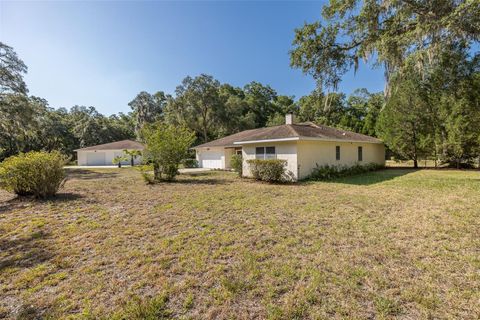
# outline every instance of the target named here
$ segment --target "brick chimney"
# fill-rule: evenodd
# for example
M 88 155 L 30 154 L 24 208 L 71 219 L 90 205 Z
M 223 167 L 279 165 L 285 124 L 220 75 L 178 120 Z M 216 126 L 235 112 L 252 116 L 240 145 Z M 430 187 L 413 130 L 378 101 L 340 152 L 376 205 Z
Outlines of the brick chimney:
M 285 120 L 285 124 L 289 125 L 294 124 L 295 120 L 294 118 L 294 114 L 290 113 L 288 113 L 287 115 L 286 113 Z

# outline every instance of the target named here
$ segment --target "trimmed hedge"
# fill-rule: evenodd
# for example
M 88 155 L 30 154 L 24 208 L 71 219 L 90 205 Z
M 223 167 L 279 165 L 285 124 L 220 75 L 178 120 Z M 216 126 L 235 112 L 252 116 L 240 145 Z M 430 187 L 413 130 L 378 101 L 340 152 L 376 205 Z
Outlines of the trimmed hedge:
M 18 155 L 7 158 L 0 165 L 0 188 L 21 196 L 32 195 L 38 198 L 47 198 L 56 194 L 65 181 L 65 172 L 63 167 L 68 161 L 67 157 L 56 151 L 52 152 L 36 152 L 22 153 Z
M 260 180 L 268 182 L 282 182 L 286 180 L 286 167 L 287 161 L 278 159 L 263 160 L 257 159 L 246 160 L 249 165 L 251 173 L 256 180 Z
M 365 165 L 361 165 L 357 164 L 353 166 L 341 166 L 327 165 L 319 166 L 317 163 L 316 168 L 313 169 L 309 179 L 314 180 L 329 180 L 337 178 L 355 175 L 368 172 L 379 170 L 384 168 L 385 166 L 374 163 L 370 163 Z

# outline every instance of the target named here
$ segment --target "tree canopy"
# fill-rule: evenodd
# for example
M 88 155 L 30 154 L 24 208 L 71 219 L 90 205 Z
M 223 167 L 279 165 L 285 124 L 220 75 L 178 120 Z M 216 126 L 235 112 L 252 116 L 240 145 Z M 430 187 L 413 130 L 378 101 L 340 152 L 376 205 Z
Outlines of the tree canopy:
M 372 61 L 375 66 L 384 65 L 387 84 L 394 73 L 403 69 L 407 59 L 413 59 L 419 68 L 438 58 L 445 47 L 460 43 L 468 45 L 480 39 L 480 2 L 476 0 L 455 1 L 449 0 L 396 0 L 392 1 L 382 0 L 330 0 L 329 4 L 325 5 L 322 12 L 323 22 L 307 23 L 302 27 L 295 30 L 295 36 L 290 54 L 292 66 L 312 75 L 321 87 L 336 89 L 343 75 L 352 68 L 357 69 L 361 60 Z
M 23 61 L 19 58 L 13 48 L 1 42 L 0 43 L 0 94 L 5 93 L 15 93 L 26 94 L 28 91 L 25 83 L 23 79 L 23 75 L 27 72 L 27 67 Z
M 456 26 L 447 27 L 457 31 L 445 39 L 457 39 L 439 44 L 440 51 L 426 46 L 408 45 L 415 36 L 400 31 L 408 41 L 403 44 L 413 50 L 399 51 L 401 56 L 392 69 L 387 68 L 391 94 L 373 93 L 361 88 L 348 95 L 341 92 L 325 92 L 319 87 L 297 100 L 292 96 L 282 95 L 269 85 L 253 81 L 242 87 L 236 87 L 219 81 L 210 75 L 187 76 L 171 95 L 161 91 L 151 94 L 142 90 L 130 103 L 131 112 L 104 116 L 92 106 L 77 106 L 55 109 L 50 107 L 45 99 L 27 95 L 28 91 L 22 78 L 27 69 L 11 47 L 1 44 L 0 141 L 0 160 L 17 153 L 35 150 L 58 150 L 70 156 L 78 148 L 127 139 L 142 139 L 142 129 L 160 123 L 162 127 L 187 128 L 194 136 L 197 144 L 249 129 L 283 124 L 286 113 L 295 113 L 299 121 L 317 123 L 378 137 L 386 143 L 390 155 L 403 159 L 430 158 L 459 166 L 470 165 L 480 155 L 480 53 L 471 51 L 470 42 L 477 38 L 467 30 L 462 34 Z M 431 21 L 421 22 L 418 17 L 410 17 L 401 23 L 395 20 L 390 23 L 387 17 L 396 17 L 386 7 L 406 14 L 408 8 L 430 5 L 422 2 L 365 2 L 357 11 L 351 8 L 358 1 L 332 1 L 323 12 L 328 18 L 324 28 L 317 24 L 307 25 L 301 30 L 297 30 L 296 46 L 292 52 L 292 58 L 324 84 L 335 85 L 343 73 L 338 70 L 347 70 L 369 47 L 376 63 L 391 63 L 389 54 L 378 55 L 379 46 L 387 46 L 389 41 L 398 40 L 392 26 L 424 23 L 422 28 L 430 28 Z M 477 9 L 476 3 L 467 2 L 450 4 L 435 14 L 445 14 L 447 20 L 453 18 L 448 10 L 463 13 L 459 8 Z M 367 16 L 382 20 L 382 30 L 375 30 L 363 25 Z M 358 38 L 360 42 L 347 51 L 338 49 Z M 373 31 L 388 43 L 374 41 Z M 434 52 L 434 59 L 422 59 L 427 52 Z M 477 18 L 466 14 L 465 19 L 473 23 Z M 345 59 L 339 58 L 331 52 L 343 52 Z M 321 39 L 329 35 L 330 42 Z M 338 36 L 346 31 L 346 36 Z

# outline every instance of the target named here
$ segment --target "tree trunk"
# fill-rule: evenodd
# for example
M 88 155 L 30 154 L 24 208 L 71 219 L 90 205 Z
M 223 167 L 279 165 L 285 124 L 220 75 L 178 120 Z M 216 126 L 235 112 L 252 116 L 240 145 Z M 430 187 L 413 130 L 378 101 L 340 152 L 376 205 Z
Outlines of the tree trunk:
M 161 179 L 161 173 L 159 164 L 156 162 L 153 163 L 154 175 L 154 180 L 156 181 L 160 181 Z
M 134 164 L 134 158 L 135 157 L 131 156 L 131 165 L 133 168 Z
M 203 131 L 204 141 L 205 143 L 208 142 L 208 132 L 207 134 L 208 128 L 207 118 L 208 114 L 208 106 L 204 106 L 204 107 L 202 111 L 203 129 L 202 127 Z
M 413 133 L 412 138 L 413 148 L 413 152 L 414 168 L 418 168 L 418 155 L 417 142 L 417 138 L 416 127 L 415 123 L 412 123 Z
M 121 168 L 121 162 L 119 160 L 118 164 L 118 168 Z

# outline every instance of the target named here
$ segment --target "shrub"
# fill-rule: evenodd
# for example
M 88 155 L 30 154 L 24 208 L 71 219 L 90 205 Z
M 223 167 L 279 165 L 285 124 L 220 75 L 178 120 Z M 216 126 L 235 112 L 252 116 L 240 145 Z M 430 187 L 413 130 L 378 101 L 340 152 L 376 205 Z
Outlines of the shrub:
M 263 160 L 257 159 L 253 159 L 251 160 L 247 160 L 247 162 L 250 166 L 250 170 L 252 175 L 255 179 L 264 181 L 269 182 L 280 182 L 285 181 L 286 177 L 286 167 L 287 161 L 278 159 Z
M 179 172 L 178 169 L 178 165 L 173 163 L 166 163 L 162 168 L 162 174 L 166 175 L 165 176 L 167 181 L 171 181 L 174 180 L 174 179 Z
M 139 170 L 142 177 L 146 184 L 154 184 L 155 182 L 154 175 L 150 173 L 153 169 L 152 166 L 144 165 L 145 166 L 140 166 L 138 170 Z
M 184 167 L 187 168 L 198 168 L 199 166 L 199 164 L 197 160 L 196 159 L 192 159 L 188 158 L 190 159 L 185 159 L 183 162 Z
M 22 153 L 16 156 L 9 157 L 0 164 L 0 188 L 13 192 L 18 195 L 33 195 L 37 198 L 44 198 L 55 195 L 63 184 L 65 180 L 65 172 L 63 167 L 68 161 L 67 157 L 56 151 L 52 152 L 36 152 Z
M 235 154 L 231 156 L 230 164 L 233 170 L 238 173 L 239 177 L 242 177 L 243 171 L 243 164 L 242 155 Z
M 330 180 L 336 178 L 354 175 L 372 171 L 373 171 L 385 168 L 383 167 L 385 166 L 374 163 L 368 163 L 370 164 L 362 165 L 358 164 L 351 166 L 344 166 L 324 165 L 320 166 L 317 164 L 310 175 L 310 179 L 315 180 Z

